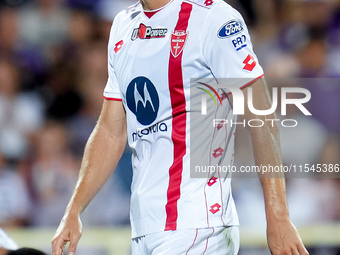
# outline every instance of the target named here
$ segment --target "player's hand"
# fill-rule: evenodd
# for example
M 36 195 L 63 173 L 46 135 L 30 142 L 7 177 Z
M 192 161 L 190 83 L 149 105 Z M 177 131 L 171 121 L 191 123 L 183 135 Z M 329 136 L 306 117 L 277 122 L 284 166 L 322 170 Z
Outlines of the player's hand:
M 300 237 L 295 227 L 289 219 L 286 219 L 282 221 L 268 222 L 267 233 L 268 245 L 272 255 L 308 255 L 308 252 L 304 246 Z
M 73 215 L 65 215 L 61 221 L 61 222 L 53 238 L 52 243 L 52 254 L 55 255 L 59 255 L 63 254 L 63 249 L 65 245 L 69 242 L 70 244 L 69 243 L 68 255 L 74 255 L 76 252 L 78 243 L 81 237 L 82 233 L 82 224 L 78 213 Z

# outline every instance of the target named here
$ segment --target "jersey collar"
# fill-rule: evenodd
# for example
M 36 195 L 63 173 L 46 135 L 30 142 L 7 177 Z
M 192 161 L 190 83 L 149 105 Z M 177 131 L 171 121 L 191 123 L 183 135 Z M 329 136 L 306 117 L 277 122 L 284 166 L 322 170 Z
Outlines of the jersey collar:
M 170 0 L 167 4 L 157 9 L 153 10 L 143 10 L 144 15 L 148 18 L 151 19 L 155 14 L 169 6 L 174 0 Z

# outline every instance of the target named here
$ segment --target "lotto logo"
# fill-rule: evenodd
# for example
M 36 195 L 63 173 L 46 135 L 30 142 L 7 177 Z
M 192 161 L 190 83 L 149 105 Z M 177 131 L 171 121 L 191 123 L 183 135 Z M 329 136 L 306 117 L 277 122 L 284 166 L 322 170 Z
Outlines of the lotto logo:
M 220 147 L 221 148 L 219 148 L 215 150 L 214 150 L 213 154 L 212 154 L 214 158 L 217 158 L 223 155 L 224 150 Z
M 253 71 L 253 70 L 255 67 L 257 63 L 256 62 L 254 58 L 254 57 L 249 54 L 245 60 L 242 62 L 246 65 L 242 68 L 245 70 L 249 71 Z
M 223 101 L 228 98 L 228 94 L 225 92 L 223 92 L 220 96 L 221 100 Z
M 216 177 L 212 177 L 208 182 L 208 186 L 210 187 L 214 185 L 217 181 L 217 178 Z
M 210 210 L 209 210 L 212 214 L 216 214 L 219 210 L 220 212 L 221 204 L 220 206 L 217 202 L 216 204 L 212 205 Z
M 220 123 L 220 124 L 217 125 L 217 130 L 221 130 L 219 129 L 223 128 L 224 124 L 222 120 Z
M 122 39 L 120 42 L 119 40 L 119 42 L 115 44 L 114 52 L 117 53 L 120 51 L 124 43 Z

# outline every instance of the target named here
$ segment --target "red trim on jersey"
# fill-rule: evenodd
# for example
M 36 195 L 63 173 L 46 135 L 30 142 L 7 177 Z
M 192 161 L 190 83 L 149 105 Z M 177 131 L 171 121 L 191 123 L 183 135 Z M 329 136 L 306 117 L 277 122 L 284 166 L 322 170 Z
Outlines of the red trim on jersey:
M 264 74 L 262 74 L 262 75 L 256 78 L 250 82 L 244 85 L 240 88 L 241 90 L 251 85 L 257 81 L 258 80 L 264 77 Z M 227 95 L 231 95 L 233 93 L 229 92 L 228 91 Z
M 184 91 L 182 67 L 182 61 L 183 51 L 175 58 L 170 52 L 169 67 L 169 86 L 172 109 L 172 139 L 174 147 L 174 160 L 172 165 L 169 170 L 169 184 L 167 192 L 167 203 L 165 207 L 167 216 L 166 219 L 165 230 L 175 230 L 177 227 L 178 210 L 177 205 L 178 200 L 180 197 L 180 187 L 182 179 L 183 163 L 183 158 L 186 153 L 186 123 L 187 119 L 186 112 L 186 103 Z M 192 5 L 183 1 L 179 14 L 179 18 L 176 26 L 175 31 L 179 30 L 186 31 L 187 29 L 190 16 L 192 9 Z
M 158 12 L 161 10 L 156 10 L 158 11 L 144 11 L 144 13 L 149 19 L 153 16 Z
M 208 9 L 212 8 L 210 7 L 206 7 L 208 6 L 201 5 L 195 2 L 188 0 L 186 0 L 186 1 L 201 7 Z
M 242 86 L 240 89 L 243 89 L 248 86 L 251 85 L 258 80 L 264 77 L 264 74 L 262 74 L 262 75 L 256 78 L 250 82 Z
M 211 229 L 213 230 L 211 234 L 211 235 L 208 236 L 206 242 L 206 246 L 204 251 L 203 254 L 204 255 L 207 250 L 208 246 L 208 242 L 209 238 L 213 235 L 215 231 L 214 227 Z
M 196 228 L 196 234 L 194 240 L 192 244 L 186 253 L 186 255 L 187 255 L 190 250 L 191 250 L 195 243 L 198 235 L 198 228 Z
M 223 195 L 223 190 L 221 180 L 220 172 L 218 170 L 219 182 L 220 186 L 221 200 L 221 219 L 223 226 L 226 226 L 223 219 L 224 210 Z
M 122 99 L 116 98 L 111 98 L 103 96 L 104 98 L 105 99 L 111 101 L 118 101 L 122 102 Z
M 223 219 L 223 213 L 224 209 L 223 200 L 222 186 L 220 173 L 218 170 L 218 178 L 220 186 L 221 198 L 221 220 L 224 227 L 225 225 Z M 213 139 L 211 143 L 210 150 L 209 165 L 213 165 L 211 164 L 212 150 L 212 145 L 214 141 L 216 136 L 215 137 L 217 129 L 215 127 L 213 135 Z M 226 142 L 228 135 L 227 125 L 224 125 L 226 129 L 225 134 L 226 134 L 225 137 L 226 137 L 225 142 Z M 217 117 L 217 109 L 215 112 L 214 119 L 218 118 Z M 208 207 L 206 207 L 207 212 L 207 216 L 208 218 L 209 216 Z M 208 228 L 209 226 L 209 219 L 207 218 L 208 222 Z M 210 175 L 210 171 L 209 169 L 209 173 Z M 225 153 L 227 153 L 226 151 Z
M 160 8 L 155 10 L 144 10 L 144 14 L 150 19 L 153 16 L 158 12 L 162 10 L 170 4 L 173 0 L 172 0 L 167 3 L 167 4 Z M 141 4 L 143 5 L 141 0 L 140 3 Z
M 205 198 L 206 212 L 207 225 L 208 229 L 210 227 L 209 218 L 209 210 L 207 202 L 206 187 L 208 182 L 211 177 L 211 172 L 209 168 L 209 173 L 207 178 L 206 183 L 204 187 L 204 194 Z M 214 130 L 212 139 L 210 144 L 209 151 L 209 165 L 212 165 L 212 163 L 211 163 L 213 151 L 212 146 L 215 139 L 216 131 L 216 127 Z M 214 117 L 215 120 L 216 118 L 218 109 L 216 109 Z M 220 105 L 216 106 L 219 107 L 219 106 Z
M 210 227 L 209 222 L 209 212 L 207 198 L 206 192 L 206 188 L 210 173 L 210 169 L 209 172 L 209 174 L 206 182 L 204 188 L 205 205 L 206 207 L 206 215 L 207 225 L 208 229 Z

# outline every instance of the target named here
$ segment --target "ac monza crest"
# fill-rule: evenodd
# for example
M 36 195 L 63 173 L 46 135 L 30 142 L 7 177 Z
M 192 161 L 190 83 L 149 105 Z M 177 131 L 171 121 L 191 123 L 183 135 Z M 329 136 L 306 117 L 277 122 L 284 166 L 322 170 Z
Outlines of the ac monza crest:
M 177 58 L 181 53 L 182 52 L 186 42 L 188 33 L 185 31 L 176 31 L 171 34 L 171 52 L 174 57 Z

